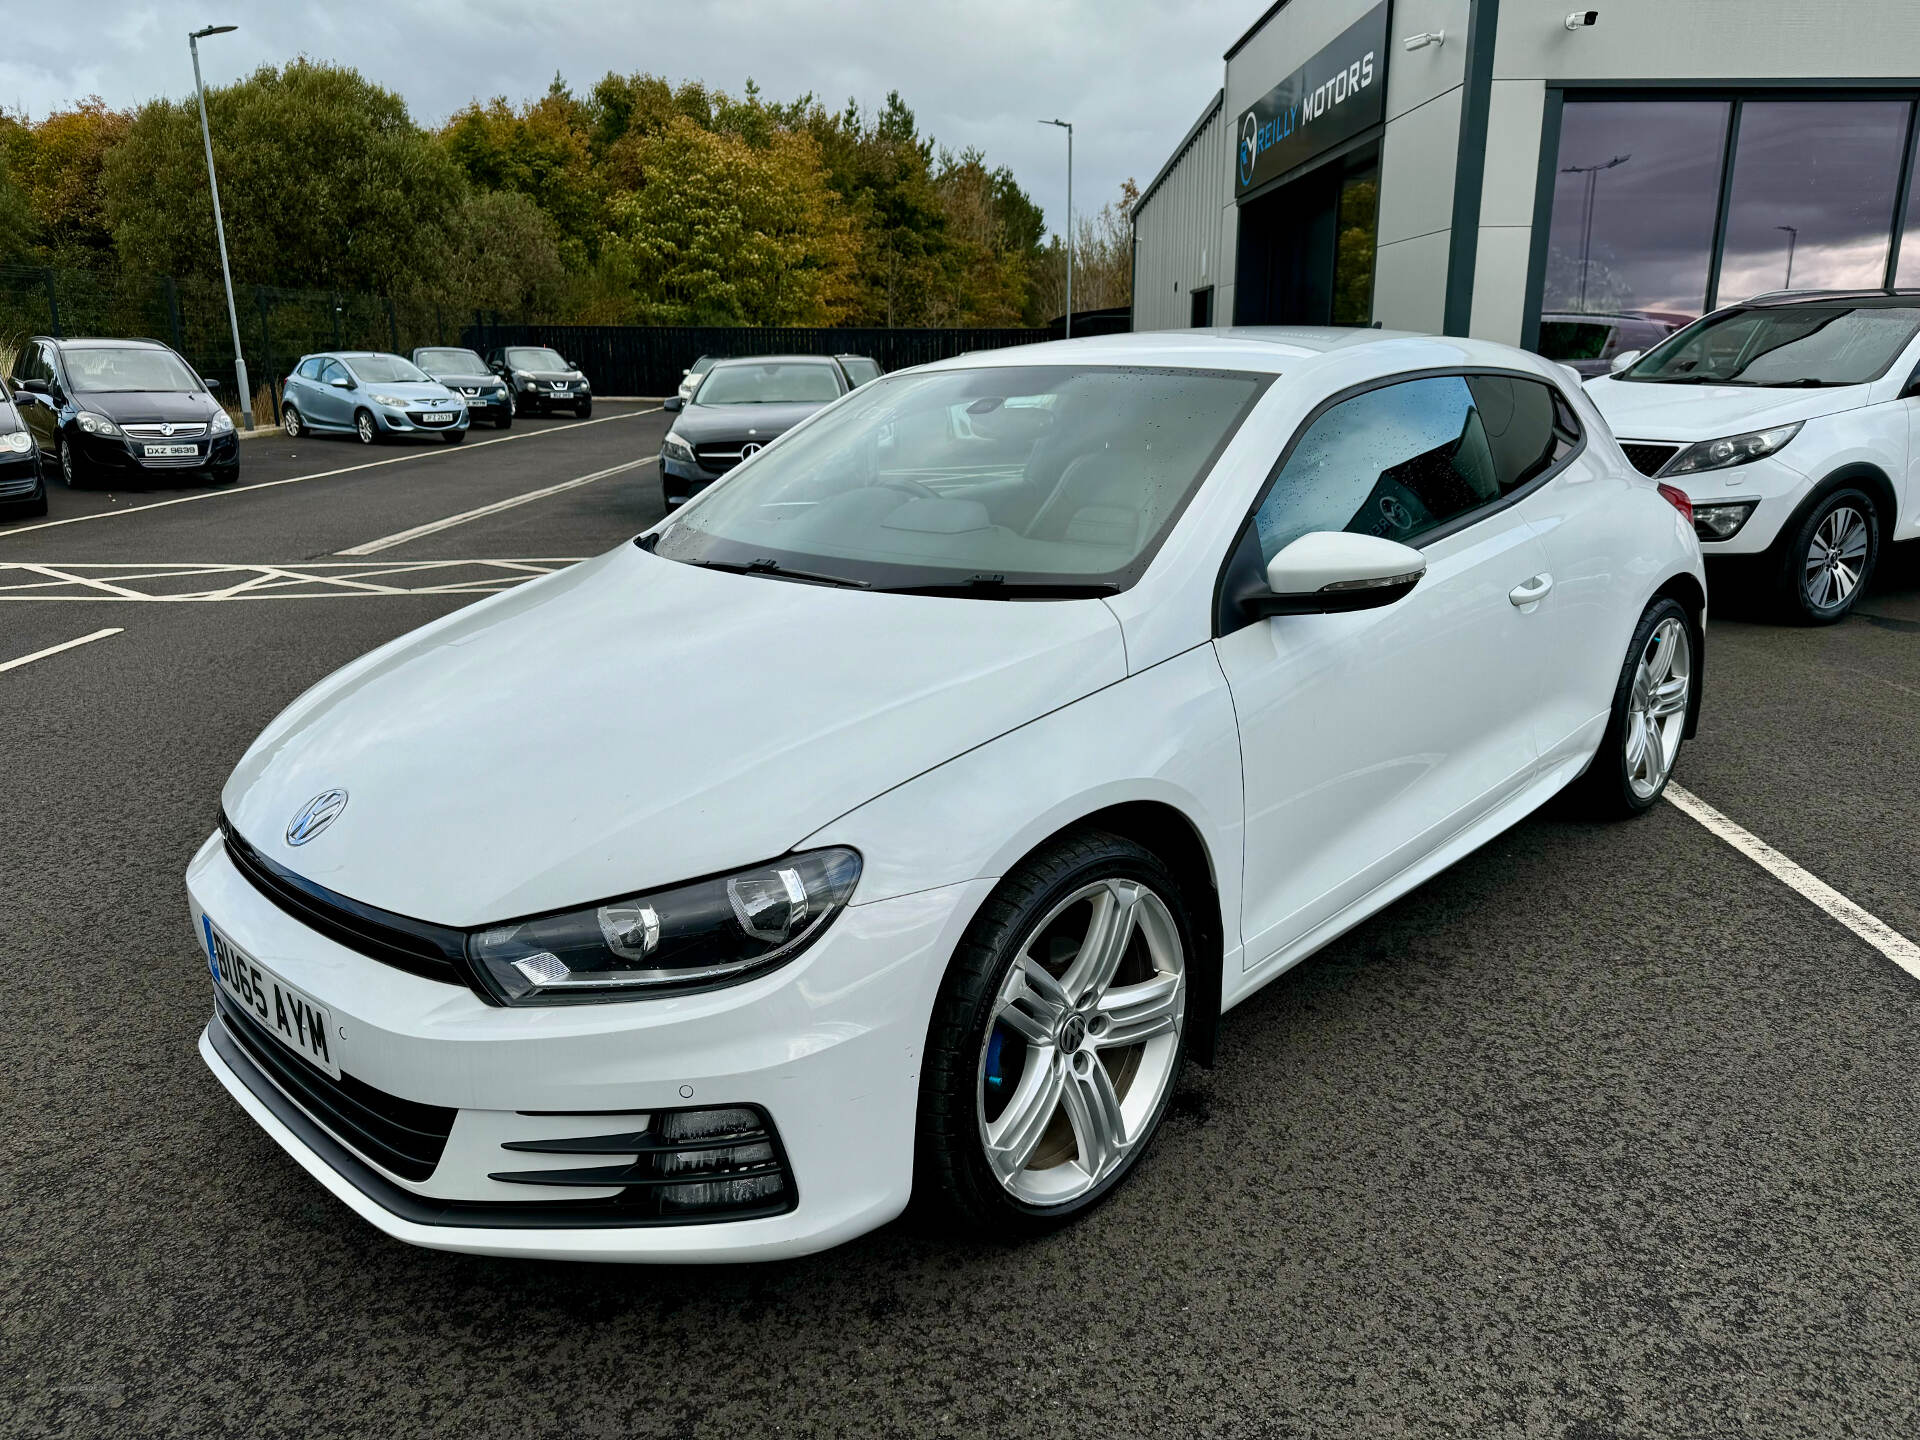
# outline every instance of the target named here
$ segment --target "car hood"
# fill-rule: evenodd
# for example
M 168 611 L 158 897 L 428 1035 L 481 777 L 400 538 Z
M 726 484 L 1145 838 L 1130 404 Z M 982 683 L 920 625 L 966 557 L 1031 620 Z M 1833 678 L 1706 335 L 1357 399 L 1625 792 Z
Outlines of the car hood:
M 584 903 L 746 866 L 780 855 L 826 823 L 913 776 L 1126 675 L 1119 623 L 1101 600 L 1028 603 L 878 594 L 718 572 L 661 559 L 630 545 L 460 611 L 362 657 L 302 695 L 255 740 L 224 787 L 223 806 L 242 836 L 279 863 L 348 897 L 414 917 L 462 927 Z M 338 787 L 349 801 L 330 828 L 296 848 L 284 832 L 309 799 Z
M 1629 439 L 1692 441 L 1718 438 L 1855 409 L 1866 403 L 1870 386 L 1863 385 L 1816 389 L 1775 389 L 1732 386 L 1670 384 L 1624 381 L 1608 376 L 1591 381 L 1584 387 L 1618 438 Z
M 513 369 L 512 373 L 529 377 L 537 381 L 565 380 L 570 381 L 584 381 L 586 377 L 579 370 L 537 370 Z
M 428 382 L 399 382 L 361 381 L 358 393 L 371 396 L 375 394 L 392 395 L 409 400 L 418 400 L 435 403 L 452 399 L 446 383 L 437 380 Z
M 689 405 L 670 428 L 689 443 L 703 443 L 726 440 L 758 440 L 764 442 L 783 433 L 832 401 L 783 404 L 753 404 L 714 406 Z
M 487 386 L 501 383 L 499 377 L 489 372 L 479 371 L 471 373 L 435 373 L 434 380 L 443 386 Z
M 86 391 L 74 393 L 73 402 L 78 408 L 102 414 L 117 423 L 208 423 L 219 409 L 218 403 L 205 391 L 155 392 L 141 391 L 107 392 Z

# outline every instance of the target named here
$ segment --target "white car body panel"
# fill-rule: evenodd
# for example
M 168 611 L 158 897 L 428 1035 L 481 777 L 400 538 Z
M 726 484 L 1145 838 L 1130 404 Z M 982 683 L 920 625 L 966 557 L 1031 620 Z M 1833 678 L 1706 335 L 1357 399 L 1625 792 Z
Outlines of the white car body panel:
M 704 1261 L 805 1254 L 884 1223 L 908 1201 L 922 1050 L 938 985 L 963 932 L 1002 876 L 1047 839 L 1099 810 L 1151 804 L 1178 815 L 1206 851 L 1222 948 L 1222 1009 L 1519 818 L 1579 772 L 1597 747 L 1633 624 L 1663 584 L 1705 594 L 1698 544 L 1651 482 L 1634 474 L 1561 366 L 1485 342 L 1350 331 L 1225 332 L 1115 336 L 964 357 L 933 368 L 1069 363 L 1255 370 L 1276 375 L 1135 584 L 1106 600 L 1008 601 L 880 594 L 697 569 L 628 546 L 448 616 L 349 665 L 292 703 L 243 756 L 222 797 L 235 829 L 270 861 L 363 904 L 463 929 L 671 885 L 819 846 L 851 846 L 864 858 L 853 901 L 797 959 L 745 982 L 699 993 L 573 1006 L 495 1007 L 465 988 L 394 969 L 307 928 L 253 886 L 215 835 L 188 867 L 190 912 L 334 1016 L 341 1070 L 389 1095 L 459 1112 L 438 1166 L 424 1182 L 385 1173 L 396 1207 L 310 1146 L 282 1102 L 224 1058 L 216 1019 L 201 1053 L 250 1115 L 334 1194 L 393 1237 L 442 1249 L 580 1259 Z M 1260 619 L 1215 635 L 1216 590 L 1228 551 L 1300 425 L 1333 396 L 1384 378 L 1477 367 L 1523 372 L 1561 388 L 1585 422 L 1586 448 L 1516 499 L 1422 545 L 1428 574 L 1404 600 L 1374 610 Z M 775 1124 L 797 1180 L 798 1208 L 766 1219 L 558 1230 L 425 1222 L 407 1206 L 485 1204 L 525 1193 L 492 1177 L 505 1143 L 604 1127 L 600 1114 L 699 1105 L 761 1105 Z M 297 848 L 284 833 L 305 802 L 336 786 L 350 798 L 330 828 Z M 1544 575 L 1552 584 L 1525 604 L 1510 593 Z

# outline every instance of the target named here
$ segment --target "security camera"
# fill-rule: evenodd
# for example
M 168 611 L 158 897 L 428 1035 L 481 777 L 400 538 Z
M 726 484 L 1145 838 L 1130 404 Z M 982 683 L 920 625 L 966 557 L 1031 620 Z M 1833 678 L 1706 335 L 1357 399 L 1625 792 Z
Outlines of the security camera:
M 1443 45 L 1446 37 L 1444 30 L 1437 30 L 1407 37 L 1402 41 L 1406 51 L 1413 52 L 1430 45 L 1435 46 Z
M 1599 17 L 1597 11 L 1593 10 L 1577 11 L 1568 14 L 1564 22 L 1565 29 L 1571 32 L 1579 29 L 1596 25 Z

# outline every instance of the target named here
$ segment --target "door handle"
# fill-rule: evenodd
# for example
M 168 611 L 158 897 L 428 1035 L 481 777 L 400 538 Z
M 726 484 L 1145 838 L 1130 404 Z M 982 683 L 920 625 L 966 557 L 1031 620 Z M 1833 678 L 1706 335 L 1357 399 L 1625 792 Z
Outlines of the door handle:
M 1550 592 L 1554 583 L 1550 573 L 1542 572 L 1524 582 L 1509 592 L 1509 599 L 1514 606 L 1523 608 L 1541 600 Z

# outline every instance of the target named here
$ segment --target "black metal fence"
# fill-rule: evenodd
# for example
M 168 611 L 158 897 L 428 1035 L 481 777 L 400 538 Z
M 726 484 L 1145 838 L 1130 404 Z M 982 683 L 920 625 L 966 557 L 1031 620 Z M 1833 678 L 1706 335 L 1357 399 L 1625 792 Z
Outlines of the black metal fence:
M 688 366 L 703 353 L 722 357 L 759 354 L 854 354 L 870 356 L 888 372 L 969 352 L 1043 341 L 1053 337 L 1048 329 L 1004 328 L 896 329 L 883 328 L 636 326 L 501 323 L 480 315 L 464 332 L 465 344 L 482 351 L 503 345 L 538 345 L 551 347 L 585 371 L 598 394 L 672 395 Z

